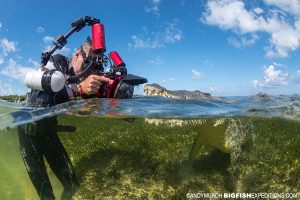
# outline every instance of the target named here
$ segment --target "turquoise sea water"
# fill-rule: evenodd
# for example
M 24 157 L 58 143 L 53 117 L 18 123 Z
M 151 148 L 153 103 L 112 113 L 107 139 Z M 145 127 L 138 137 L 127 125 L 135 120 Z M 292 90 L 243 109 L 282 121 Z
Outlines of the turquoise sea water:
M 6 102 L 0 100 L 0 129 L 7 127 L 25 124 L 34 121 L 47 117 L 63 114 L 72 115 L 81 115 L 105 117 L 134 117 L 157 118 L 181 118 L 222 117 L 243 116 L 254 117 L 252 116 L 263 117 L 276 117 L 294 120 L 300 120 L 300 96 L 295 95 L 293 96 L 278 96 L 261 98 L 256 96 L 238 97 L 224 97 L 220 101 L 200 100 L 170 99 L 158 97 L 146 97 L 140 96 L 133 99 L 120 100 L 110 99 L 93 99 L 73 101 L 47 108 L 25 107 L 25 104 L 19 104 Z M 11 113 L 15 111 L 17 118 L 11 119 Z M 91 107 L 88 112 L 82 112 L 80 111 Z
M 27 107 L 23 104 L 17 104 L 0 101 L 0 153 L 1 157 L 0 174 L 0 193 L 1 199 L 39 199 L 29 179 L 20 155 L 16 126 L 18 126 L 52 116 L 57 116 L 60 126 L 74 127 L 73 131 L 62 130 L 59 135 L 69 154 L 82 187 L 80 187 L 73 199 L 186 199 L 186 193 L 208 192 L 253 192 L 290 193 L 297 194 L 300 189 L 300 103 L 300 96 L 277 96 L 262 98 L 256 96 L 242 97 L 223 97 L 220 101 L 173 99 L 138 96 L 129 100 L 95 99 L 74 101 L 48 108 L 39 108 Z M 59 199 L 62 187 L 50 169 L 49 174 L 57 198 Z

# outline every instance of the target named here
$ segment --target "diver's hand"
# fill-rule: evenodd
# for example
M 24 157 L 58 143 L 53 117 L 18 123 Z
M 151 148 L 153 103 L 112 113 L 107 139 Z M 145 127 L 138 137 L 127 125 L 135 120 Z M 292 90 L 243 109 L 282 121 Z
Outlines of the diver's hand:
M 82 94 L 88 94 L 88 95 L 92 94 L 96 94 L 98 91 L 103 82 L 107 82 L 108 83 L 110 79 L 103 76 L 95 75 L 90 75 L 83 81 L 77 85 L 78 91 L 81 91 Z

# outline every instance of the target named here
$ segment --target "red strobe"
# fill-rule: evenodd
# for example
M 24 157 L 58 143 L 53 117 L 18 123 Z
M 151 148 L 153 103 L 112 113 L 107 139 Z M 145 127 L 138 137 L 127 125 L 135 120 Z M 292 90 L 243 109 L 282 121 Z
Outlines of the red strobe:
M 125 68 L 125 64 L 122 59 L 116 51 L 112 51 L 109 55 L 113 62 L 116 67 L 124 66 Z
M 96 53 L 102 53 L 106 51 L 105 37 L 104 26 L 104 25 L 100 23 L 95 23 L 97 24 L 92 25 L 92 35 L 93 47 L 93 51 Z

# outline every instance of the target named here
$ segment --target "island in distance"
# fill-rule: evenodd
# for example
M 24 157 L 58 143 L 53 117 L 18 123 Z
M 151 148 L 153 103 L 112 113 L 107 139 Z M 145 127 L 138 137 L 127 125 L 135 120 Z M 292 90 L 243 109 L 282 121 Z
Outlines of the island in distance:
M 199 91 L 199 90 L 192 91 L 182 90 L 168 90 L 164 87 L 163 87 L 156 83 L 152 83 L 154 84 L 148 84 L 144 85 L 143 89 L 145 94 L 149 96 L 158 96 L 172 98 L 191 99 L 211 100 L 215 100 L 219 101 L 222 100 L 218 97 L 212 96 L 211 94 Z

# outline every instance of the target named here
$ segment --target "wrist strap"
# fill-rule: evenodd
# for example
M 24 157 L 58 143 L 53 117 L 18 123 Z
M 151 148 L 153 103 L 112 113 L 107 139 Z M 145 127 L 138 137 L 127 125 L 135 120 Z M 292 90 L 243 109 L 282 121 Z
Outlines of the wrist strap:
M 75 93 L 72 87 L 68 85 L 67 87 L 66 85 L 66 89 L 70 100 L 73 100 L 75 97 Z
M 79 96 L 79 92 L 77 88 L 77 85 L 75 84 L 71 84 L 68 86 L 70 86 L 73 92 L 75 97 Z

